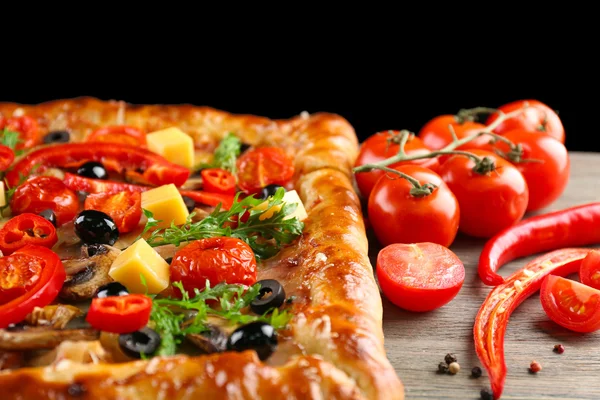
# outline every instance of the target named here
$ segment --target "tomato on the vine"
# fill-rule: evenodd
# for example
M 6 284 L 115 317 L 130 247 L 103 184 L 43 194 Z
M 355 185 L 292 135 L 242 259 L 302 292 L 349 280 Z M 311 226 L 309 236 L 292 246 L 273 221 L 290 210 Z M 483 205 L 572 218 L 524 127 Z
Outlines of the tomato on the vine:
M 527 208 L 529 192 L 525 179 L 517 168 L 496 154 L 483 150 L 475 149 L 468 151 L 483 159 L 487 157 L 489 168 L 484 168 L 480 171 L 475 170 L 476 164 L 474 160 L 463 155 L 454 155 L 440 167 L 440 175 L 457 198 L 460 208 L 460 216 L 459 231 L 471 236 L 488 238 L 521 220 Z
M 563 143 L 565 142 L 565 131 L 561 120 L 556 112 L 552 108 L 537 100 L 532 99 L 528 100 L 520 100 L 505 104 L 498 108 L 501 112 L 508 113 L 523 108 L 526 104 L 530 107 L 525 108 L 522 114 L 506 120 L 501 123 L 494 131 L 495 133 L 502 134 L 514 129 L 522 129 L 539 133 L 544 133 L 553 137 Z M 498 113 L 494 113 L 488 117 L 487 123 L 488 125 L 498 118 Z
M 407 180 L 399 176 L 389 173 L 381 177 L 374 186 L 368 201 L 368 217 L 375 234 L 381 244 L 385 246 L 394 243 L 432 242 L 448 247 L 454 240 L 457 233 L 460 215 L 459 206 L 457 199 L 440 177 L 433 171 L 424 167 L 415 165 L 402 165 L 393 169 L 410 176 L 417 180 L 421 185 L 429 183 L 437 186 L 431 194 L 423 196 L 412 196 L 411 191 L 413 185 Z
M 583 261 L 580 268 L 579 275 L 581 283 L 594 288 L 600 290 L 600 250 L 591 250 Z
M 402 132 L 390 130 L 376 133 L 365 140 L 362 144 L 354 166 L 356 167 L 372 163 L 380 162 L 397 154 L 399 150 L 399 139 Z M 362 196 L 367 199 L 379 178 L 385 174 L 382 170 L 373 170 L 369 172 L 361 172 L 355 174 L 356 182 Z M 407 156 L 411 156 L 425 154 L 430 151 L 417 136 L 410 135 L 405 145 L 404 149 Z M 390 169 L 401 165 L 414 164 L 429 168 L 436 171 L 439 166 L 438 158 L 429 158 L 410 161 L 405 161 L 389 165 Z
M 418 136 L 422 141 L 426 147 L 435 150 L 439 150 L 453 142 L 453 138 L 449 126 L 452 126 L 457 138 L 460 139 L 476 134 L 486 129 L 486 125 L 476 122 L 467 120 L 463 121 L 459 121 L 455 115 L 440 115 L 427 122 L 419 131 Z M 485 145 L 490 141 L 490 137 L 486 135 L 482 135 L 466 144 L 458 147 L 458 149 L 471 148 L 478 148 Z

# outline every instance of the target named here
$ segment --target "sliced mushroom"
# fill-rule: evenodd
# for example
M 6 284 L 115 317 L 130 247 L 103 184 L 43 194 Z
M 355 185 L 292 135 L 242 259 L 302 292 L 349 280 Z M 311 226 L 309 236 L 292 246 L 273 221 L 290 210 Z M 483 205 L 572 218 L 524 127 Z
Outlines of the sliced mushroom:
M 67 278 L 59 295 L 63 299 L 71 301 L 79 301 L 92 298 L 99 287 L 113 281 L 113 280 L 108 274 L 112 264 L 121 251 L 111 246 L 106 245 L 82 246 L 82 259 L 64 260 L 63 264 L 69 275 Z
M 99 331 L 91 329 L 79 329 L 57 330 L 47 327 L 35 327 L 17 331 L 0 330 L 0 350 L 22 351 L 25 350 L 50 349 L 67 340 L 78 341 L 87 341 L 99 339 Z
M 113 361 L 117 363 L 130 361 L 135 360 L 123 352 L 119 344 L 119 334 L 106 332 L 102 331 L 99 342 L 100 342 L 103 348 L 110 356 Z
M 83 311 L 77 307 L 70 305 L 58 304 L 60 305 L 51 305 L 43 307 L 44 308 L 37 307 L 26 317 L 25 321 L 28 325 L 35 326 L 48 326 L 57 329 L 62 329 L 74 318 L 83 315 Z
M 189 334 L 185 337 L 196 346 L 204 353 L 212 353 L 221 352 L 226 350 L 227 342 L 228 338 L 226 333 L 220 328 L 214 325 L 208 325 L 209 330 L 198 334 Z
M 104 349 L 99 340 L 85 341 L 72 341 L 68 340 L 61 343 L 50 351 L 46 351 L 28 352 L 26 362 L 28 366 L 35 367 L 52 365 L 64 360 L 69 360 L 76 363 L 85 364 L 110 363 L 114 361 Z

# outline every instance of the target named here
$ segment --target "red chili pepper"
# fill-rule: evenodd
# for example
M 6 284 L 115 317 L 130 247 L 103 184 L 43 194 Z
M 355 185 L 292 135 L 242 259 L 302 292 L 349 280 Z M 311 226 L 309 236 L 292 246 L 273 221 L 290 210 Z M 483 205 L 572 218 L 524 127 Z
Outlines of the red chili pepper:
M 135 229 L 139 223 L 142 215 L 141 196 L 139 192 L 130 192 L 125 191 L 115 194 L 106 193 L 90 194 L 85 198 L 84 207 L 85 210 L 96 210 L 104 212 L 111 217 L 117 226 L 119 233 L 126 233 Z
M 0 172 L 6 171 L 10 166 L 14 160 L 15 156 L 14 152 L 13 151 L 10 147 L 4 145 L 0 145 Z
M 152 307 L 152 301 L 149 297 L 139 294 L 131 294 L 123 296 L 112 296 L 101 298 L 93 298 L 85 320 L 94 328 L 102 331 L 114 333 L 128 333 L 136 331 L 147 325 Z
M 486 243 L 480 256 L 478 270 L 480 278 L 487 285 L 494 286 L 504 283 L 504 278 L 496 273 L 498 268 L 514 259 L 566 247 L 577 247 L 600 243 L 600 202 L 595 202 L 529 218 L 500 232 Z
M 68 165 L 76 165 L 84 161 L 95 161 L 103 163 L 105 167 L 124 174 L 128 170 L 143 169 L 142 176 L 149 182 L 156 185 L 173 184 L 180 186 L 188 179 L 190 171 L 186 168 L 170 162 L 159 155 L 143 148 L 123 144 L 107 143 L 95 143 L 91 145 L 87 143 L 71 143 L 67 144 L 47 146 L 34 151 L 15 164 L 13 169 L 6 175 L 9 185 L 13 186 L 18 184 L 20 175 L 28 176 L 34 167 L 39 166 L 37 171 L 41 172 L 48 167 L 64 167 Z
M 228 171 L 218 168 L 209 168 L 201 170 L 201 175 L 203 182 L 203 188 L 206 192 L 227 194 L 234 195 L 236 190 L 236 177 Z
M 542 283 L 545 277 L 551 274 L 561 276 L 565 276 L 577 271 L 582 261 L 590 250 L 583 248 L 565 248 L 548 253 L 538 257 L 526 265 L 526 267 L 516 272 L 506 279 L 504 283 L 493 288 L 480 308 L 475 321 L 474 330 L 475 349 L 480 360 L 488 372 L 495 400 L 501 397 L 507 372 L 504 355 L 504 336 L 510 315 L 524 300 L 540 289 Z
M 122 125 L 117 126 L 107 126 L 96 130 L 89 135 L 86 140 L 88 142 L 105 142 L 125 144 L 136 146 L 146 146 L 146 135 L 144 131 L 137 127 Z
M 57 254 L 44 247 L 29 244 L 8 256 L 0 258 L 0 330 L 11 324 L 20 322 L 36 307 L 44 307 L 54 301 L 62 287 L 66 276 L 63 264 Z
M 218 193 L 213 193 L 201 191 L 195 191 L 179 190 L 182 196 L 186 196 L 189 197 L 198 203 L 211 206 L 216 206 L 221 203 L 222 209 L 228 210 L 233 205 L 234 197 L 233 195 Z
M 38 215 L 31 213 L 24 213 L 10 219 L 0 230 L 0 250 L 5 255 L 11 254 L 28 244 L 33 244 L 50 248 L 58 241 L 56 230 L 53 224 L 49 221 Z

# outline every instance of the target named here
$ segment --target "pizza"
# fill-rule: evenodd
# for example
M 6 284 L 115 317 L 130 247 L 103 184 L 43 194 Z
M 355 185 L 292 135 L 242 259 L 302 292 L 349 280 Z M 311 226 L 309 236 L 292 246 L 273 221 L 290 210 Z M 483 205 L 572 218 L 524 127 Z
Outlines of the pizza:
M 0 152 L 2 224 L 0 231 L 0 384 L 3 399 L 198 399 L 404 399 L 404 388 L 385 354 L 382 326 L 382 302 L 368 255 L 368 245 L 359 198 L 352 181 L 352 168 L 358 152 L 358 140 L 351 125 L 337 114 L 302 114 L 283 121 L 190 105 L 141 105 L 84 97 L 29 105 L 0 102 Z

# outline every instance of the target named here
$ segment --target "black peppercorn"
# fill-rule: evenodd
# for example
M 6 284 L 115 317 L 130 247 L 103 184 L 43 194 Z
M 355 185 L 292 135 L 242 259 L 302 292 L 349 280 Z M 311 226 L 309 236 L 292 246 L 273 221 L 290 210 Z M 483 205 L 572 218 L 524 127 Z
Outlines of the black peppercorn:
M 471 376 L 475 378 L 478 378 L 482 376 L 482 370 L 480 367 L 476 366 L 477 367 L 473 367 L 471 372 Z
M 457 362 L 457 359 L 456 355 L 452 353 L 447 353 L 445 357 L 445 362 L 448 364 L 450 364 L 454 362 Z
M 446 363 L 442 362 L 440 362 L 438 366 L 438 372 L 440 373 L 444 373 L 448 372 L 448 365 Z
M 481 400 L 494 400 L 493 395 L 493 393 L 488 389 L 482 389 L 480 392 L 480 396 Z

